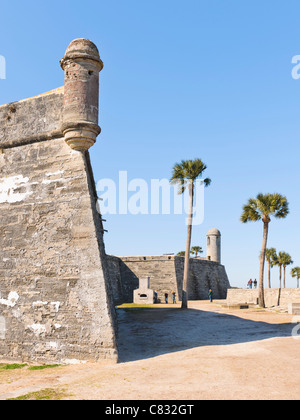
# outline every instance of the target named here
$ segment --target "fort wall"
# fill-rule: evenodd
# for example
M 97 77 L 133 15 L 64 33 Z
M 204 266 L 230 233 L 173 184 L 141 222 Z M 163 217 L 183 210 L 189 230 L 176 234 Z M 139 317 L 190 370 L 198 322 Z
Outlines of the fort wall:
M 104 247 L 102 222 L 96 208 L 97 198 L 88 150 L 100 132 L 95 114 L 96 100 L 93 100 L 93 121 L 84 121 L 84 115 L 76 121 L 76 112 L 81 109 L 78 102 L 71 121 L 70 106 L 65 117 L 65 89 L 60 88 L 46 94 L 0 107 L 0 336 L 0 354 L 1 358 L 34 361 L 72 363 L 76 361 L 94 361 L 105 358 L 117 361 L 116 332 L 116 318 L 110 286 L 108 266 Z M 76 85 L 82 94 L 81 83 L 98 95 L 97 73 L 89 74 L 82 62 L 97 60 L 97 48 L 88 40 L 78 40 L 73 44 L 73 50 L 66 55 L 69 60 L 76 60 L 74 71 L 67 77 L 73 77 L 79 84 L 72 85 L 68 98 L 80 99 L 84 110 L 89 109 L 89 101 L 85 102 L 84 95 L 76 95 Z M 68 132 L 69 148 L 64 132 Z
M 114 291 L 115 302 L 132 302 L 133 298 L 133 291 L 139 287 L 139 279 L 150 277 L 150 289 L 158 291 L 159 297 L 162 301 L 165 293 L 170 294 L 172 290 L 176 292 L 177 296 L 181 299 L 184 267 L 184 258 L 176 256 L 157 256 L 135 257 L 120 257 L 120 258 L 108 256 L 111 273 L 112 288 Z M 190 265 L 190 278 L 188 292 L 189 300 L 208 300 L 208 290 L 211 288 L 215 299 L 226 299 L 227 290 L 231 287 L 224 266 L 215 262 L 200 258 L 192 258 Z

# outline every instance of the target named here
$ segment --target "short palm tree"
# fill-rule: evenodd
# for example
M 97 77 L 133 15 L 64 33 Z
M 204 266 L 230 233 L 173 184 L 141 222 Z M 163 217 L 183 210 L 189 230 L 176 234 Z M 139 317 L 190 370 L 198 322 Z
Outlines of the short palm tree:
M 184 257 L 185 255 L 185 251 L 180 251 L 177 255 L 177 256 Z
M 265 256 L 266 260 L 268 263 L 268 287 L 271 288 L 271 268 L 274 267 L 276 258 L 277 258 L 276 249 L 274 248 L 268 248 L 270 249 L 266 249 L 266 253 Z
M 279 267 L 279 289 L 283 288 L 282 287 L 282 266 L 284 261 L 283 258 L 283 253 L 281 252 L 279 252 L 274 261 L 274 265 L 275 265 Z
M 195 181 L 201 176 L 202 176 L 207 167 L 199 158 L 194 160 L 183 160 L 179 163 L 175 164 L 170 182 L 179 185 L 179 194 L 183 194 L 187 187 L 189 191 L 189 208 L 188 227 L 186 247 L 185 258 L 184 273 L 182 293 L 182 308 L 185 309 L 188 307 L 188 298 L 187 294 L 188 286 L 189 272 L 190 254 L 192 230 L 193 218 L 194 196 Z M 212 182 L 208 177 L 203 181 L 205 186 L 209 186 Z
M 284 252 L 283 255 L 283 288 L 286 288 L 286 267 L 289 265 L 293 264 L 293 262 L 291 256 L 287 253 Z
M 281 290 L 282 286 L 282 266 L 283 268 L 283 288 L 287 287 L 286 286 L 286 267 L 291 264 L 293 263 L 293 262 L 290 255 L 288 253 L 284 252 L 279 252 L 278 255 L 274 261 L 275 263 L 275 265 L 279 266 L 279 287 Z
M 243 212 L 241 216 L 241 220 L 244 224 L 250 221 L 263 221 L 263 237 L 262 248 L 260 256 L 259 286 L 259 304 L 261 307 L 265 307 L 264 290 L 264 275 L 265 257 L 267 245 L 269 226 L 270 221 L 271 223 L 271 216 L 280 219 L 285 218 L 289 212 L 289 208 L 287 198 L 279 194 L 259 194 L 255 199 L 251 198 L 243 208 Z
M 191 253 L 193 256 L 194 254 L 197 259 L 198 254 L 202 254 L 203 252 L 203 251 L 202 247 L 198 246 L 193 246 L 191 249 Z
M 299 288 L 300 271 L 300 267 L 294 267 L 291 271 L 291 275 L 293 278 L 297 278 L 297 288 Z

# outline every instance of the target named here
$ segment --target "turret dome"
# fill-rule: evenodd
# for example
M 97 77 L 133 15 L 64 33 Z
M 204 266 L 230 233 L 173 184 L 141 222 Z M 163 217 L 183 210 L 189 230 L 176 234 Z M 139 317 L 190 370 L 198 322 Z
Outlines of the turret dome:
M 207 234 L 207 236 L 221 236 L 221 232 L 217 229 L 215 228 L 213 228 L 209 230 Z

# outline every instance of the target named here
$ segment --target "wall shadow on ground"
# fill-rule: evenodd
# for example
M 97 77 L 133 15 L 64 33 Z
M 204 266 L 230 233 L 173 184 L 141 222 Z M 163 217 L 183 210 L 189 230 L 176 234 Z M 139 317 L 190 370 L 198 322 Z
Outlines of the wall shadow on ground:
M 165 354 L 203 346 L 210 346 L 236 344 L 262 340 L 278 337 L 290 337 L 295 324 L 272 324 L 243 319 L 233 315 L 191 309 L 187 310 L 158 308 L 160 309 L 118 309 L 118 336 L 119 358 L 120 363 L 145 359 Z

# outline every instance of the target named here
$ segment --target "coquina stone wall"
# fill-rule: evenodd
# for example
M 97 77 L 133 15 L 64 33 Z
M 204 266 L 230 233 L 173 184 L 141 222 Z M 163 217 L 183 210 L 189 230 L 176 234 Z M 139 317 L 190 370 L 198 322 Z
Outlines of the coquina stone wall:
M 0 247 L 1 251 L 0 268 L 0 354 L 5 357 L 39 360 L 93 359 L 115 356 L 115 346 L 113 316 L 109 302 L 107 286 L 108 282 L 108 272 L 105 266 L 104 249 L 99 218 L 95 205 L 96 201 L 94 196 L 88 168 L 88 156 L 79 152 L 72 151 L 61 138 L 48 141 L 5 149 L 0 156 Z
M 265 303 L 267 307 L 280 306 L 288 308 L 288 304 L 294 302 L 300 302 L 300 289 L 279 289 L 275 288 L 273 289 L 265 289 Z M 233 289 L 229 290 L 228 289 L 227 302 L 228 305 L 235 305 L 247 303 L 248 304 L 258 304 L 259 291 L 256 289 L 249 290 L 245 289 Z
M 177 296 L 181 299 L 184 267 L 184 258 L 175 256 L 158 256 L 136 257 L 121 257 L 119 258 L 110 256 L 108 257 L 111 274 L 112 287 L 114 292 L 115 301 L 120 302 L 132 302 L 133 298 L 133 291 L 139 287 L 139 278 L 150 277 L 150 288 L 158 291 L 160 299 L 163 301 L 165 293 L 176 292 Z M 208 300 L 208 289 L 212 288 L 215 299 L 226 299 L 227 290 L 231 287 L 224 266 L 218 263 L 198 258 L 196 259 L 191 259 L 189 288 L 188 292 L 190 300 Z
M 97 110 L 98 82 L 96 68 L 91 62 L 100 62 L 97 48 L 89 41 L 80 39 L 70 45 L 65 60 L 73 70 L 66 72 L 66 78 L 74 80 L 67 97 L 68 113 L 64 112 L 66 108 L 64 87 L 40 96 L 0 107 L 0 357 L 7 359 L 17 359 L 29 361 L 56 361 L 64 363 L 87 360 L 92 361 L 105 358 L 117 361 L 115 313 L 103 238 L 103 226 L 96 208 L 97 197 L 88 150 L 100 129 L 97 125 Z M 95 97 L 92 106 L 85 96 L 91 90 Z M 93 121 L 85 121 L 85 114 L 89 119 L 89 110 L 93 105 Z M 63 132 L 68 132 L 68 145 Z

